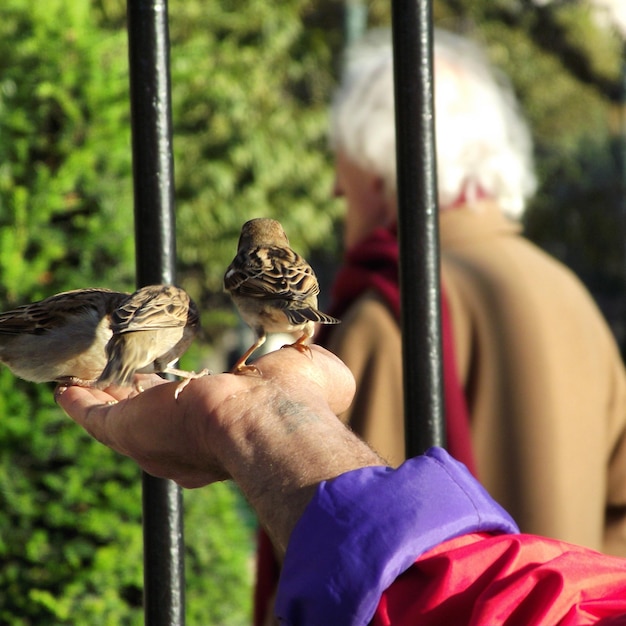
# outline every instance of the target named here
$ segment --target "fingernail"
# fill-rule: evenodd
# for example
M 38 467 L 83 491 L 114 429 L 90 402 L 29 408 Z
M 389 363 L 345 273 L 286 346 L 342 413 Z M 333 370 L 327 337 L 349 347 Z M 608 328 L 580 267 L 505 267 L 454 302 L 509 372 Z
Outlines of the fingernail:
M 63 385 L 58 385 L 60 386 L 57 386 L 54 392 L 54 399 L 58 404 L 58 400 L 63 393 L 68 389 L 68 387 Z

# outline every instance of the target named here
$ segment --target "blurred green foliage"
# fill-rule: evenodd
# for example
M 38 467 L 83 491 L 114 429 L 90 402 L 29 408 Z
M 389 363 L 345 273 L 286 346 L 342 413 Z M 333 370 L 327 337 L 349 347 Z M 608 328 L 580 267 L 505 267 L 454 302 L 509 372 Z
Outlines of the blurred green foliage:
M 241 222 L 263 214 L 281 219 L 296 249 L 324 260 L 335 258 L 341 205 L 331 198 L 332 160 L 326 148 L 326 107 L 335 81 L 343 38 L 344 4 L 335 0 L 231 1 L 171 0 L 169 5 L 179 268 L 179 280 L 201 306 L 206 341 L 190 350 L 183 365 L 192 369 L 211 351 L 219 352 L 223 334 L 237 319 L 221 288 L 222 273 L 234 254 Z M 124 0 L 4 0 L 0 5 L 0 309 L 5 309 L 67 289 L 89 286 L 133 289 L 134 257 L 127 45 Z M 0 623 L 9 625 L 142 624 L 142 553 L 139 472 L 134 464 L 89 439 L 54 406 L 50 387 L 23 383 L 2 368 L 0 384 Z M 622 43 L 610 29 L 600 28 L 584 2 L 556 2 L 540 7 L 523 0 L 435 0 L 436 24 L 481 38 L 494 62 L 510 74 L 533 127 L 541 188 L 527 215 L 527 233 L 577 270 L 596 292 L 623 296 L 622 141 L 623 105 L 619 105 Z M 186 493 L 187 623 L 235 626 L 249 622 L 254 520 L 231 484 Z M 389 0 L 366 1 L 370 25 L 389 23 Z
M 28 299 L 36 299 L 70 286 L 105 285 L 114 288 L 130 288 L 133 282 L 132 203 L 130 137 L 128 121 L 128 72 L 125 54 L 126 36 L 123 30 L 104 31 L 98 26 L 95 14 L 85 0 L 70 3 L 58 0 L 32 5 L 21 0 L 6 0 L 0 9 L 0 205 L 0 300 L 5 308 Z

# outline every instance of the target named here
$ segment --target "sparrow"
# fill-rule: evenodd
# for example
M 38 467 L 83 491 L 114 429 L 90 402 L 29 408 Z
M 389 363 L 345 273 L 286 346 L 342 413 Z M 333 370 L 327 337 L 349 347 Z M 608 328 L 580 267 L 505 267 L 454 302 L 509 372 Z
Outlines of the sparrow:
M 129 294 L 103 289 L 80 289 L 57 294 L 43 300 L 24 305 L 0 314 L 0 360 L 17 376 L 25 380 L 39 383 L 53 381 L 63 384 L 87 385 L 98 377 L 106 365 L 107 359 L 105 347 L 112 335 L 110 327 L 110 317 L 114 310 L 128 298 Z
M 136 373 L 166 373 L 184 378 L 175 391 L 176 399 L 190 380 L 208 375 L 208 370 L 203 370 L 199 373 L 184 371 L 172 366 L 192 343 L 201 327 L 196 305 L 184 290 L 172 285 L 152 285 L 141 288 L 131 295 L 110 314 L 110 328 L 112 335 L 106 345 L 107 363 L 94 385 L 103 389 L 111 385 L 129 385 Z
M 318 310 L 319 285 L 313 270 L 304 258 L 290 248 L 288 239 L 280 223 L 274 219 L 258 218 L 246 222 L 242 227 L 236 256 L 227 269 L 224 278 L 224 290 L 229 292 L 243 320 L 256 333 L 256 342 L 237 360 L 231 373 L 258 372 L 258 368 L 246 364 L 247 359 L 265 342 L 267 333 L 284 332 L 301 332 L 300 336 L 291 346 L 303 352 L 311 351 L 306 342 L 313 336 L 315 323 L 336 324 L 340 321 Z
M 168 368 L 169 364 L 189 346 L 199 326 L 196 307 L 186 293 L 175 287 L 159 285 L 142 288 L 133 294 L 102 289 L 81 289 L 60 293 L 0 314 L 0 359 L 16 376 L 32 382 L 55 382 L 59 384 L 104 388 L 110 384 L 127 384 L 137 371 L 183 373 Z M 135 334 L 134 348 L 121 350 L 117 347 L 120 342 L 119 335 L 127 334 L 131 326 Z M 161 329 L 178 325 L 178 330 L 169 333 Z M 160 316 L 166 319 L 155 324 L 153 319 Z M 132 319 L 141 312 L 142 322 Z M 188 378 L 199 376 L 194 373 L 186 373 Z

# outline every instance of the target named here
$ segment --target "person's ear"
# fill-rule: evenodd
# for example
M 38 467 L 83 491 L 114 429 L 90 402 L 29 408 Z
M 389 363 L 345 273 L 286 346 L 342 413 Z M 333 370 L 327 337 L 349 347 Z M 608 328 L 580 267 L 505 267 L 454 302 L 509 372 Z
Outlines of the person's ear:
M 388 205 L 388 201 L 389 199 L 387 186 L 383 177 L 377 175 L 371 177 L 369 183 L 371 196 L 377 200 L 376 204 L 381 207 Z

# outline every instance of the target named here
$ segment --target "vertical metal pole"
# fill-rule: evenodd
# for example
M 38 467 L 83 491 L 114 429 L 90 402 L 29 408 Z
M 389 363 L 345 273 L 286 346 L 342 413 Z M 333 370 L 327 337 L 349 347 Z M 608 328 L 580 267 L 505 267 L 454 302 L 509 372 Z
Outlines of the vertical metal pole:
M 398 179 L 398 215 L 400 258 L 401 318 L 402 332 L 406 450 L 409 457 L 419 454 L 432 445 L 445 446 L 440 315 L 440 278 L 434 116 L 432 7 L 430 0 L 393 0 L 392 4 Z
M 175 279 L 175 232 L 171 108 L 169 64 L 169 38 L 167 0 L 128 0 L 127 11 L 128 20 L 134 189 L 137 286 L 159 283 L 173 283 Z M 149 626 L 176 626 L 184 624 L 184 564 L 182 498 L 181 490 L 173 482 L 152 477 L 144 473 L 142 478 L 143 494 L 144 558 L 144 595 L 145 623 Z

